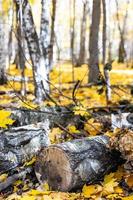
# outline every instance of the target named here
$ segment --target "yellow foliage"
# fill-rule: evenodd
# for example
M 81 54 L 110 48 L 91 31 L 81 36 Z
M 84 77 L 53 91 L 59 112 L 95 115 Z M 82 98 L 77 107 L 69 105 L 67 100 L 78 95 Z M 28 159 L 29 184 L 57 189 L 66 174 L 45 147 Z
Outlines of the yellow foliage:
M 88 114 L 87 109 L 81 106 L 75 106 L 74 109 L 74 114 L 77 115 L 85 116 L 86 115 L 87 117 Z
M 73 125 L 69 125 L 71 126 L 68 126 L 68 129 L 70 133 L 80 133 L 80 131 L 76 129 L 77 128 Z
M 102 187 L 99 185 L 87 185 L 89 186 L 85 185 L 84 184 L 82 191 L 82 193 L 85 198 L 89 198 L 93 195 L 98 193 L 102 191 Z
M 3 174 L 1 175 L 0 176 L 0 182 L 2 182 L 6 180 L 8 176 L 8 174 Z
M 27 195 L 22 196 L 24 197 L 19 198 L 19 200 L 36 200 L 36 197 Z
M 35 109 L 39 106 L 38 105 L 33 103 L 33 102 L 28 101 L 24 101 L 20 103 L 22 104 L 19 106 L 29 109 Z
M 46 193 L 44 191 L 32 189 L 31 192 L 30 190 L 28 194 L 33 196 L 40 195 L 44 195 Z
M 8 12 L 12 4 L 12 1 L 10 0 L 2 0 L 2 7 L 4 12 Z
M 127 185 L 131 188 L 133 188 L 133 174 L 130 174 L 126 179 L 126 181 Z
M 0 110 L 0 127 L 3 128 L 7 128 L 7 125 L 12 125 L 14 121 L 15 120 L 13 120 L 10 118 L 9 118 L 11 114 L 11 112 L 10 111 Z
M 105 196 L 111 194 L 115 192 L 115 187 L 118 186 L 118 182 L 116 182 L 116 179 L 114 177 L 114 173 L 110 173 L 110 174 L 105 176 L 104 179 L 103 186 L 103 190 L 102 194 Z
M 85 129 L 88 133 L 89 132 L 90 135 L 94 136 L 100 133 L 100 131 L 102 127 L 100 123 L 94 122 L 94 119 L 92 118 L 90 119 L 86 122 L 84 126 L 84 131 Z
M 62 132 L 62 130 L 58 128 L 54 128 L 50 131 L 49 136 L 51 143 L 58 142 L 59 142 L 60 137 Z
M 133 200 L 133 195 L 130 196 L 124 197 L 123 196 L 122 200 Z
M 34 156 L 30 161 L 25 163 L 24 166 L 28 166 L 33 164 L 36 160 L 36 158 Z

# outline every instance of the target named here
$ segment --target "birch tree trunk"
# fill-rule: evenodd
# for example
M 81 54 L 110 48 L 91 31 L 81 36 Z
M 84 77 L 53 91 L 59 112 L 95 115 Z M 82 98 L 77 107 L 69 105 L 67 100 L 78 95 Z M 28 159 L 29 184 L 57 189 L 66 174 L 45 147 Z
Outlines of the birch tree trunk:
M 47 73 L 47 59 L 43 57 L 42 51 L 40 46 L 39 41 L 35 27 L 32 14 L 30 5 L 28 1 L 29 0 L 25 0 L 22 5 L 23 24 L 23 28 L 28 46 L 30 56 L 32 64 L 33 70 L 33 75 L 35 87 L 35 91 L 36 101 L 39 103 L 43 101 L 46 97 L 49 92 L 49 85 L 47 81 L 48 78 Z M 16 2 L 20 10 L 21 4 L 22 3 L 18 0 L 16 0 Z
M 4 20 L 2 10 L 2 0 L 0 0 L 0 85 L 5 84 L 7 80 L 6 77 L 5 73 L 6 65 L 6 49 L 5 36 L 4 29 L 5 31 L 4 26 Z
M 74 50 L 75 36 L 75 19 L 76 21 L 75 17 L 76 5 L 76 0 L 71 1 L 73 2 L 70 1 L 70 56 L 72 63 L 72 81 L 74 82 L 75 77 L 74 72 L 75 58 Z M 72 9 L 71 7 L 72 5 Z
M 97 83 L 99 78 L 99 53 L 98 44 L 99 28 L 101 12 L 101 0 L 93 0 L 93 5 L 92 18 L 92 22 L 90 30 L 89 47 L 90 58 L 89 61 L 89 82 L 92 82 Z
M 50 4 L 50 0 L 42 0 L 41 2 L 42 6 L 41 17 L 41 22 L 40 35 L 40 39 L 42 48 L 42 52 L 45 59 L 46 67 L 47 74 L 49 73 L 50 69 L 49 53 L 50 49 L 50 14 L 49 10 Z
M 53 49 L 55 41 L 55 31 L 54 30 L 55 26 L 56 12 L 56 0 L 53 0 L 52 3 L 52 9 L 53 7 L 52 15 L 51 30 L 50 45 L 49 60 L 50 69 L 52 69 L 53 61 Z
M 106 136 L 96 136 L 96 137 L 77 139 L 79 140 L 73 140 L 66 142 L 50 146 L 41 151 L 41 152 L 38 156 L 37 161 L 35 166 L 35 170 L 38 180 L 43 184 L 47 181 L 52 190 L 65 191 L 65 192 L 70 191 L 73 189 L 81 188 L 84 184 L 88 183 L 91 184 L 100 181 L 104 175 L 108 173 L 114 168 L 120 164 L 120 154 L 116 152 L 111 151 L 107 146 L 109 143 L 109 138 Z

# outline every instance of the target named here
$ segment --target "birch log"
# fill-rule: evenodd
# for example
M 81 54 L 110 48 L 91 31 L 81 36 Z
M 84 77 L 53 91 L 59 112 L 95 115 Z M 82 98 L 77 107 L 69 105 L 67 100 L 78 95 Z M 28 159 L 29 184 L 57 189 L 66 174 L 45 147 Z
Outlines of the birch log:
M 14 128 L 0 132 L 0 174 L 15 168 L 21 164 L 29 160 L 39 152 L 41 148 L 43 148 L 49 145 L 49 141 L 48 136 L 49 128 L 48 123 L 46 120 L 45 122 L 36 124 L 37 125 L 30 125 Z
M 96 136 L 96 137 L 74 140 L 60 144 L 50 146 L 42 151 L 38 157 L 35 167 L 36 174 L 38 179 L 41 183 L 48 182 L 49 186 L 54 190 L 65 191 L 70 191 L 70 190 L 82 187 L 86 183 L 93 183 L 100 180 L 105 174 L 109 172 L 118 165 L 120 160 L 120 156 L 118 152 L 114 152 L 109 150 L 106 145 L 107 145 L 110 139 L 106 136 Z

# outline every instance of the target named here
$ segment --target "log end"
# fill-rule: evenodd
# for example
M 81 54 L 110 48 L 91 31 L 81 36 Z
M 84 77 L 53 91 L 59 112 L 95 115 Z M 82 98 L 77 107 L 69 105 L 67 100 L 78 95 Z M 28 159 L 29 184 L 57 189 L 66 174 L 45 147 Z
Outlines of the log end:
M 35 170 L 37 178 L 41 184 L 45 183 L 46 182 L 48 183 L 52 190 L 67 191 L 69 191 L 71 186 L 73 176 L 71 167 L 68 156 L 67 155 L 63 150 L 57 147 L 49 147 L 42 151 L 37 159 L 35 167 Z

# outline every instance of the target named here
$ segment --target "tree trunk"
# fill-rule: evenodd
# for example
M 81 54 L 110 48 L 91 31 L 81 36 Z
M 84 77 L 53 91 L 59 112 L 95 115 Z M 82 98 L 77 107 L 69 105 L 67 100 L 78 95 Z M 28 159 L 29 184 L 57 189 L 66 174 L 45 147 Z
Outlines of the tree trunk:
M 43 101 L 46 97 L 47 95 L 45 94 L 49 93 L 49 85 L 47 81 L 48 78 L 47 73 L 47 61 L 48 60 L 44 59 L 39 43 L 39 40 L 37 35 L 34 23 L 30 5 L 28 1 L 29 0 L 25 0 L 22 5 L 23 23 L 23 27 L 26 39 L 28 46 L 30 56 L 32 64 L 33 70 L 33 75 L 35 87 L 35 91 L 36 101 L 39 103 Z M 20 6 L 21 6 L 18 0 L 16 0 L 16 2 L 20 10 Z
M 102 0 L 103 14 L 103 33 L 102 37 L 103 49 L 102 53 L 103 59 L 102 57 L 103 60 L 102 61 L 103 65 L 105 65 L 106 59 L 106 42 L 107 38 L 106 33 L 106 0 Z
M 76 0 L 73 0 L 72 3 L 71 5 L 70 3 L 70 7 L 72 4 L 72 14 L 71 11 L 71 7 L 70 8 L 70 56 L 72 63 L 72 80 L 74 83 L 75 76 L 74 72 L 75 58 L 74 50 L 75 36 L 75 12 L 76 6 L 75 8 L 76 4 Z
M 120 24 L 119 13 L 119 9 L 118 0 L 115 0 L 116 4 L 117 12 L 117 16 L 116 14 L 118 23 L 118 28 L 120 35 L 120 40 L 118 52 L 118 62 L 120 63 L 124 63 L 126 56 L 125 44 L 125 40 L 124 36 L 125 38 L 126 23 L 128 15 L 128 8 L 129 0 L 127 0 L 127 6 L 125 15 L 123 21 L 123 27 L 121 28 Z
M 49 0 L 42 0 L 41 4 L 42 4 L 41 20 L 40 36 L 40 38 L 42 49 L 43 55 L 45 59 L 47 74 L 49 74 L 50 68 L 49 54 L 50 48 L 50 21 L 49 23 L 50 19 L 50 13 L 49 8 L 50 10 L 49 6 L 50 2 Z
M 0 174 L 15 168 L 25 162 L 29 160 L 34 156 L 40 151 L 42 147 L 45 147 L 49 145 L 48 132 L 49 134 L 49 124 L 47 120 L 44 121 L 46 122 L 35 124 L 37 125 L 30 125 L 14 128 L 0 132 Z
M 99 53 L 98 42 L 99 28 L 101 13 L 101 0 L 93 0 L 93 5 L 92 18 L 92 22 L 90 30 L 89 47 L 90 58 L 89 61 L 89 82 L 92 82 L 97 83 L 99 78 Z
M 85 61 L 85 46 L 86 32 L 86 27 L 87 13 L 88 10 L 87 5 L 87 1 L 85 1 L 83 5 L 83 15 L 81 23 L 81 27 L 80 38 L 80 50 L 79 54 L 78 65 L 82 65 Z
M 43 183 L 47 181 L 51 189 L 55 190 L 64 191 L 69 191 L 81 187 L 86 183 L 93 183 L 101 180 L 106 173 L 108 173 L 119 164 L 120 158 L 119 159 L 120 154 L 116 152 L 112 152 L 105 146 L 109 143 L 109 138 L 105 136 L 99 136 L 91 138 L 85 138 L 71 141 L 60 144 L 50 146 L 42 151 L 38 157 L 35 167 L 36 174 L 40 182 Z
M 120 40 L 118 52 L 118 63 L 124 63 L 126 54 L 124 44 L 124 42 L 125 44 L 124 39 L 122 35 L 120 38 Z
M 5 37 L 4 26 L 4 17 L 1 15 L 3 15 L 2 10 L 2 0 L 0 0 L 0 16 L 1 14 L 0 19 L 0 85 L 2 85 L 6 83 L 7 82 L 6 73 L 5 75 L 6 65 L 6 44 L 5 40 L 6 41 Z
M 55 40 L 55 30 L 54 32 L 55 24 L 56 10 L 56 0 L 52 0 L 52 9 L 53 7 L 52 12 L 52 20 L 51 31 L 50 46 L 49 59 L 50 71 L 52 69 L 53 57 L 53 48 Z

